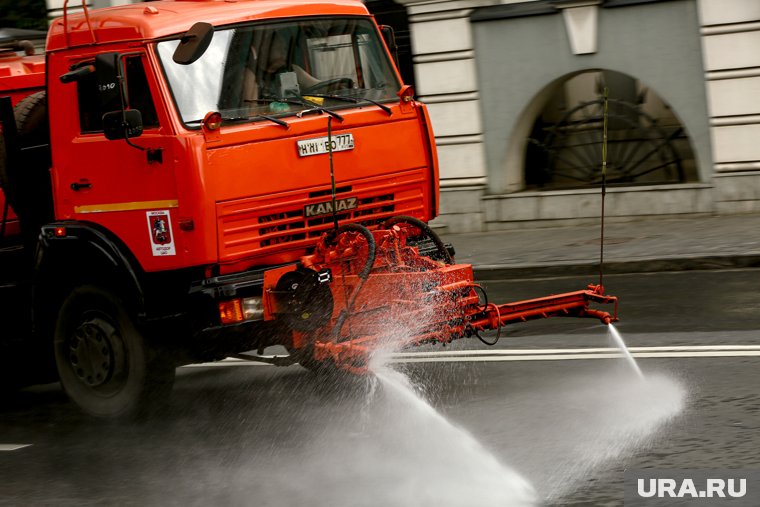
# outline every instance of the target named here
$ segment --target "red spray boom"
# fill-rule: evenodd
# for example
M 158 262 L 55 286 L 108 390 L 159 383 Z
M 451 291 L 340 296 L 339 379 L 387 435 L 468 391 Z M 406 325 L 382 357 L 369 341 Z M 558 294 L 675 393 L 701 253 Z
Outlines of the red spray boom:
M 359 373 L 365 371 L 369 357 L 376 349 L 395 349 L 426 343 L 447 343 L 459 338 L 477 336 L 486 344 L 496 344 L 502 327 L 511 323 L 550 317 L 566 317 L 595 318 L 606 324 L 617 320 L 617 297 L 605 295 L 602 285 L 590 285 L 584 290 L 500 305 L 488 301 L 485 290 L 473 281 L 472 265 L 456 264 L 438 236 L 424 223 L 411 217 L 395 217 L 373 231 L 355 224 L 347 224 L 323 236 L 314 254 L 303 258 L 299 264 L 269 271 L 265 276 L 264 305 L 266 319 L 283 319 L 292 331 L 291 350 L 304 361 L 315 365 L 331 363 L 340 368 Z M 614 304 L 613 314 L 590 308 L 591 303 Z M 486 341 L 479 333 L 486 330 L 497 330 L 496 341 Z

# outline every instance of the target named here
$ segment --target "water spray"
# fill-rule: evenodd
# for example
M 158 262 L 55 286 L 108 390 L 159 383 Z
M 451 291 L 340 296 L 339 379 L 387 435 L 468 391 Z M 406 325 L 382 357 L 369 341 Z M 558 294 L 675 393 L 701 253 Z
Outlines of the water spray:
M 609 324 L 609 329 L 610 337 L 623 354 L 626 360 L 633 370 L 635 371 L 639 378 L 644 378 L 644 376 L 634 357 L 633 357 L 618 331 L 612 324 Z

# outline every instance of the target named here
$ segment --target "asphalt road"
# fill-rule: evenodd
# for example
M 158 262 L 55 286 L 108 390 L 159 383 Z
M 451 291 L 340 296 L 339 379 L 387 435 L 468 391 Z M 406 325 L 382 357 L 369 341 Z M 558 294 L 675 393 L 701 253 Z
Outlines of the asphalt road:
M 497 347 L 487 349 L 474 339 L 451 346 L 415 350 L 378 369 L 378 378 L 317 377 L 297 366 L 282 368 L 234 363 L 180 369 L 172 398 L 158 417 L 135 423 L 106 423 L 81 416 L 56 385 L 32 387 L 3 397 L 0 409 L 0 505 L 69 505 L 444 506 L 529 505 L 531 497 L 545 505 L 622 505 L 624 468 L 759 468 L 760 450 L 760 346 L 760 270 L 740 270 L 605 276 L 608 292 L 621 297 L 619 331 L 636 354 L 652 355 L 653 347 L 670 347 L 667 351 L 638 359 L 645 379 L 638 378 L 624 359 L 608 359 L 610 344 L 605 327 L 592 320 L 554 319 L 510 326 Z M 503 302 L 581 288 L 591 280 L 559 279 L 485 282 L 491 300 Z

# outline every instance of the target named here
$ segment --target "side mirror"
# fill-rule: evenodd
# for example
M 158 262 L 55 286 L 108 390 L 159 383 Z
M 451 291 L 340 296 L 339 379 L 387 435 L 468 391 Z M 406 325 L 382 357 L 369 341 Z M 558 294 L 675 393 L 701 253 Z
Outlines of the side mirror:
M 117 140 L 138 137 L 143 133 L 143 124 L 140 110 L 125 110 L 123 111 L 113 111 L 104 114 L 102 118 L 103 129 L 106 139 L 111 140 Z
M 203 55 L 209 46 L 213 37 L 214 29 L 211 24 L 203 22 L 197 22 L 183 35 L 173 55 L 173 61 L 178 64 L 184 65 L 188 65 L 193 63 Z
M 78 81 L 83 78 L 95 72 L 95 68 L 94 65 L 85 63 L 81 65 L 74 68 L 68 72 L 60 76 L 59 77 L 60 81 L 65 84 Z
M 128 103 L 126 92 L 123 88 L 123 73 L 121 63 L 121 56 L 119 53 L 111 52 L 98 54 L 95 58 L 95 73 L 98 95 L 98 99 L 101 107 L 101 111 L 120 111 L 122 108 L 122 96 L 124 100 L 124 104 Z
M 380 25 L 379 28 L 386 44 L 397 66 L 399 65 L 398 52 L 398 46 L 396 42 L 394 29 L 388 25 Z

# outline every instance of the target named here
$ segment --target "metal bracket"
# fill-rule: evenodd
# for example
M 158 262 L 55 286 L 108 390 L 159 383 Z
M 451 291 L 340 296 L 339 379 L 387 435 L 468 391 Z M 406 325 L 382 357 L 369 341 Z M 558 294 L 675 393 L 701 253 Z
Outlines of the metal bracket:
M 330 269 L 329 268 L 325 268 L 321 270 L 320 270 L 317 275 L 317 281 L 321 284 L 332 282 L 332 274 Z

